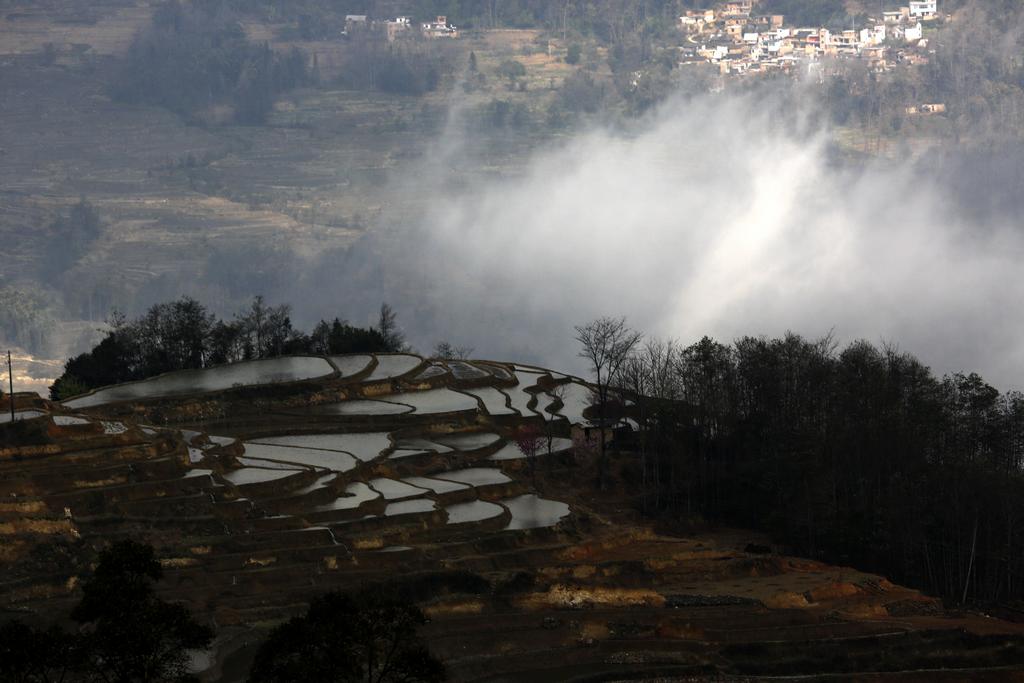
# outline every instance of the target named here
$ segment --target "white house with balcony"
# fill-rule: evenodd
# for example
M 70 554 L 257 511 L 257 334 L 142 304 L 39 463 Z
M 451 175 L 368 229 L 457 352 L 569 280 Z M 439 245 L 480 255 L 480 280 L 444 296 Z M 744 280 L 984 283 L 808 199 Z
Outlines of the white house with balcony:
M 911 0 L 909 3 L 909 12 L 911 17 L 916 19 L 927 20 L 936 18 L 938 14 L 937 0 Z

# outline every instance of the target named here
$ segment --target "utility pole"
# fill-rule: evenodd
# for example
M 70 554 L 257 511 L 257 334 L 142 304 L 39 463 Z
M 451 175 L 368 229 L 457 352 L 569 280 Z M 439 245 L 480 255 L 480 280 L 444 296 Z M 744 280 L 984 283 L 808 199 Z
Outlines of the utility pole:
M 11 354 L 9 349 L 7 353 L 8 375 L 9 373 L 10 402 L 11 422 L 13 423 L 15 419 L 15 410 L 13 386 L 13 374 Z

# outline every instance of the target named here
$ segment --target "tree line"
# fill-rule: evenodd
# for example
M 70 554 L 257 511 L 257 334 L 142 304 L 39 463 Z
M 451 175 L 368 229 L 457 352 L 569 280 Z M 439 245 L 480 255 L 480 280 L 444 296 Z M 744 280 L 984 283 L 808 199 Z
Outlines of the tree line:
M 358 327 L 338 318 L 319 321 L 309 334 L 292 327 L 290 305 L 268 305 L 262 296 L 256 296 L 248 307 L 229 320 L 219 319 L 201 303 L 189 297 L 153 305 L 146 313 L 130 321 L 115 312 L 109 322 L 112 328 L 93 349 L 68 360 L 61 375 L 50 388 L 51 398 L 64 399 L 102 386 L 143 379 L 171 371 L 202 368 L 232 362 L 299 354 L 334 354 L 400 351 L 406 349 L 405 338 L 398 325 L 395 312 L 387 303 L 382 304 L 377 327 Z
M 444 78 L 453 71 L 457 49 L 446 41 L 416 40 L 387 41 L 382 27 L 353 29 L 348 38 L 345 48 L 343 65 L 337 79 L 338 84 L 348 88 L 372 90 L 405 95 L 421 95 L 436 90 Z
M 705 519 L 767 531 L 800 554 L 879 573 L 952 601 L 1003 602 L 1024 599 L 1024 395 L 1017 391 L 999 392 L 975 373 L 939 377 L 912 355 L 889 344 L 880 348 L 861 340 L 840 348 L 831 337 L 811 341 L 793 333 L 780 338 L 744 337 L 725 345 L 706 337 L 690 346 L 654 339 L 643 342 L 622 320 L 606 319 L 579 328 L 585 358 L 606 373 L 600 380 L 636 400 L 639 505 L 648 513 L 674 519 Z M 602 414 L 623 410 L 608 393 Z
M 70 632 L 57 623 L 41 629 L 14 619 L 0 625 L 0 680 L 10 683 L 179 683 L 198 680 L 190 672 L 190 653 L 210 648 L 215 633 L 182 606 L 157 597 L 156 586 L 164 571 L 152 547 L 125 539 L 102 550 L 93 574 L 83 583 L 81 599 L 69 616 L 78 627 Z M 333 592 L 314 598 L 305 614 L 293 618 L 272 629 L 257 651 L 249 680 L 255 683 L 303 683 L 315 681 L 342 683 L 373 681 L 380 683 L 435 683 L 446 679 L 444 665 L 427 650 L 417 630 L 426 620 L 417 606 L 386 586 L 375 586 L 348 593 Z

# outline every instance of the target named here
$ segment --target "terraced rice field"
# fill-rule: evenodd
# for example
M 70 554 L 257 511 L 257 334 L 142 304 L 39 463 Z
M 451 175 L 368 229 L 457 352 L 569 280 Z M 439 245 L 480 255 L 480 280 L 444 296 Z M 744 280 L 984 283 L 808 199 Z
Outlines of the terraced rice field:
M 458 380 L 477 380 L 486 378 L 490 375 L 488 372 L 467 362 L 461 361 L 447 361 L 447 364 L 455 378 Z
M 383 496 L 385 500 L 397 500 L 408 498 L 420 497 L 427 493 L 426 489 L 411 485 L 404 482 L 386 478 L 377 478 L 370 480 L 369 485 Z
M 508 405 L 509 400 L 507 395 L 502 391 L 496 388 L 490 387 L 470 389 L 463 390 L 481 400 L 487 413 L 491 415 L 515 415 L 517 412 Z
M 397 502 L 388 504 L 384 513 L 385 517 L 394 517 L 403 515 L 429 513 L 436 510 L 436 506 L 433 501 L 425 499 L 417 499 Z
M 395 449 L 388 457 L 389 460 L 398 460 L 411 457 L 425 455 L 429 453 L 433 453 L 435 451 L 426 451 L 414 449 Z
M 255 468 L 289 470 L 294 471 L 296 470 L 309 471 L 304 468 L 296 467 L 297 463 L 277 462 L 275 461 L 241 456 L 235 459 L 244 467 Z
M 511 520 L 506 528 L 510 530 L 521 529 L 528 529 L 553 526 L 570 514 L 569 506 L 562 502 L 541 498 L 533 494 L 526 494 L 512 499 L 501 501 L 501 504 L 511 512 Z
M 436 494 L 443 494 L 461 490 L 468 490 L 470 486 L 460 483 L 426 477 L 412 476 L 402 479 L 403 482 L 412 486 L 431 491 Z
M 330 485 L 338 480 L 338 475 L 331 473 L 320 475 L 313 483 L 292 492 L 294 496 L 302 496 L 320 490 L 327 489 Z
M 533 411 L 527 406 L 534 400 L 534 393 L 526 391 L 536 386 L 541 376 L 541 373 L 535 373 L 522 371 L 518 371 L 514 373 L 519 385 L 506 391 L 510 397 L 511 407 L 523 416 L 527 416 L 534 415 Z
M 364 462 L 370 462 L 380 457 L 384 451 L 392 447 L 388 432 L 369 432 L 367 433 L 340 433 L 269 437 L 263 437 L 256 440 L 255 444 L 289 447 L 295 449 L 315 449 L 341 452 L 352 455 Z
M 505 512 L 505 508 L 497 504 L 478 500 L 450 505 L 445 508 L 448 524 L 459 524 L 476 522 L 497 517 Z
M 255 467 L 246 467 L 229 472 L 222 475 L 224 479 L 233 484 L 240 486 L 248 484 L 256 484 L 269 482 L 300 474 L 308 470 L 286 469 L 263 469 Z
M 353 416 L 396 415 L 414 412 L 415 408 L 411 406 L 393 402 L 374 400 L 355 400 L 319 406 L 315 409 L 316 413 Z
M 357 460 L 351 454 L 337 451 L 309 448 L 298 448 L 286 446 L 255 443 L 245 443 L 245 455 L 250 459 L 254 459 L 283 462 L 330 470 L 338 472 L 347 472 L 356 468 Z
M 437 442 L 421 438 L 402 438 L 396 444 L 396 448 L 404 450 L 421 451 L 432 451 L 440 453 L 444 453 L 451 452 L 453 449 Z
M 369 382 L 380 381 L 400 377 L 411 372 L 423 363 L 423 359 L 417 356 L 410 355 L 394 354 L 396 355 L 376 355 L 378 365 L 364 381 Z
M 14 412 L 14 421 L 32 419 L 46 415 L 47 413 L 35 410 L 23 410 Z M 0 415 L 0 424 L 8 423 L 11 422 L 11 415 L 9 411 L 3 411 Z
M 88 408 L 119 401 L 139 401 L 218 391 L 234 388 L 307 380 L 329 376 L 335 373 L 335 368 L 322 357 L 297 356 L 254 361 L 198 370 L 190 370 L 171 373 L 148 380 L 102 389 L 90 394 L 65 402 L 66 406 L 75 409 Z
M 88 419 L 76 416 L 64 415 L 58 415 L 52 417 L 54 424 L 61 426 L 73 426 L 90 424 Z M 10 416 L 6 415 L 9 421 Z
M 504 484 L 512 481 L 510 477 L 497 468 L 483 467 L 476 467 L 449 471 L 440 474 L 435 474 L 436 477 L 477 487 L 492 485 Z
M 493 445 L 500 441 L 502 437 L 498 434 L 490 432 L 474 432 L 472 433 L 462 433 L 437 437 L 436 442 L 455 450 L 466 451 L 473 451 L 485 448 Z
M 493 363 L 473 363 L 466 361 L 431 361 L 412 354 L 364 354 L 345 356 L 304 356 L 255 361 L 201 370 L 172 373 L 149 380 L 106 388 L 65 402 L 68 408 L 87 409 L 118 402 L 166 400 L 176 396 L 215 392 L 246 387 L 333 378 L 343 382 L 373 368 L 361 383 L 376 385 L 372 396 L 359 397 L 357 389 L 347 400 L 319 403 L 302 409 L 309 415 L 378 419 L 410 414 L 420 416 L 473 411 L 496 417 L 541 417 L 547 420 L 563 418 L 570 424 L 585 423 L 583 412 L 591 403 L 590 389 L 576 380 L 559 385 L 557 389 L 565 405 L 556 409 L 554 398 L 539 386 L 543 378 L 563 375 L 520 366 L 514 368 Z M 433 384 L 432 389 L 380 391 L 380 383 L 411 378 Z M 513 387 L 479 386 L 482 381 L 508 382 L 514 379 L 519 383 Z
M 450 373 L 446 365 L 438 363 L 432 363 L 416 375 L 413 378 L 419 381 L 440 377 Z
M 576 382 L 572 382 L 564 385 L 562 397 L 563 407 L 557 412 L 572 424 L 585 423 L 584 410 L 590 407 L 592 403 L 592 391 L 587 387 Z
M 472 397 L 458 391 L 446 388 L 439 388 L 418 392 L 412 392 L 392 395 L 391 400 L 407 405 L 412 406 L 417 414 L 433 414 L 474 410 L 478 408 L 477 401 Z
M 371 488 L 363 482 L 353 482 L 346 487 L 343 495 L 338 497 L 330 503 L 315 508 L 320 511 L 341 510 L 348 510 L 355 509 L 363 504 L 377 499 L 381 497 L 379 493 Z
M 488 458 L 492 461 L 502 461 L 519 460 L 528 457 L 518 446 L 514 441 L 506 444 L 500 449 Z M 557 437 L 552 439 L 551 448 L 552 454 L 561 452 L 567 450 L 572 447 L 572 440 L 567 438 Z M 537 453 L 538 456 L 547 455 L 547 443 L 543 442 L 540 449 Z
M 328 356 L 327 358 L 332 365 L 336 368 L 342 378 L 346 378 L 351 377 L 367 369 L 373 360 L 373 356 L 367 355 L 347 355 L 343 356 Z
M 833 638 L 853 639 L 960 625 L 962 617 L 905 616 L 908 609 L 941 610 L 926 598 L 850 569 L 745 551 L 749 538 L 660 536 L 636 517 L 632 498 L 593 489 L 594 470 L 578 457 L 560 457 L 556 452 L 571 447 L 570 422 L 579 422 L 590 399 L 588 388 L 574 380 L 566 387 L 565 419 L 550 420 L 556 454 L 540 468 L 528 467 L 514 441 L 520 426 L 541 421 L 526 405 L 538 391 L 541 411 L 552 401 L 538 386 L 554 374 L 516 368 L 517 387 L 493 368 L 491 386 L 475 373 L 442 371 L 424 380 L 413 377 L 427 361 L 415 356 L 387 356 L 378 381 L 352 381 L 373 364 L 364 356 L 329 360 L 341 370 L 308 383 L 288 384 L 252 394 L 202 394 L 204 420 L 197 420 L 193 396 L 101 405 L 74 411 L 41 400 L 31 408 L 43 418 L 26 424 L 70 436 L 51 445 L 65 451 L 0 463 L 0 485 L 20 495 L 7 510 L 42 506 L 47 524 L 75 525 L 60 538 L 70 552 L 85 552 L 77 567 L 89 564 L 88 551 L 126 535 L 153 543 L 166 563 L 166 591 L 204 619 L 230 626 L 252 642 L 315 594 L 372 581 L 439 582 L 423 606 L 432 620 L 424 629 L 431 647 L 444 657 L 456 681 L 513 680 L 564 680 L 586 675 L 625 680 L 661 657 L 701 657 L 669 671 L 658 669 L 648 678 L 700 671 L 723 655 L 715 643 L 763 646 L 764 637 L 805 648 Z M 34 536 L 9 510 L 0 533 L 10 564 L 0 563 L 0 594 L 19 610 L 45 610 L 66 605 L 71 576 L 36 561 L 54 546 L 52 531 Z M 237 654 L 228 641 L 206 659 L 222 663 Z M 525 417 L 499 411 L 506 393 Z M 398 413 L 387 406 L 408 400 L 416 404 Z M 987 619 L 976 628 L 992 630 L 995 620 Z M 902 616 L 889 619 L 888 604 Z M 7 543 L 10 528 L 18 542 Z

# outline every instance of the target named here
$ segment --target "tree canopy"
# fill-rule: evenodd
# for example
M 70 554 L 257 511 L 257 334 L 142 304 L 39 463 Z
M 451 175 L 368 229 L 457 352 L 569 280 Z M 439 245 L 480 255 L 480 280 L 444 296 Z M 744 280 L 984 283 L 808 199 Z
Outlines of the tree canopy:
M 116 314 L 110 322 L 113 329 L 90 351 L 68 360 L 61 376 L 51 387 L 51 397 L 63 399 L 93 388 L 151 377 L 165 372 L 202 368 L 224 363 L 305 353 L 332 354 L 402 351 L 406 345 L 394 311 L 388 304 L 382 304 L 379 328 L 359 328 L 337 318 L 329 323 L 321 319 L 309 336 L 292 326 L 290 305 L 270 305 L 259 295 L 230 320 L 219 320 L 203 304 L 189 297 L 155 305 L 137 319 L 129 321 Z
M 278 93 L 306 83 L 309 77 L 306 55 L 296 49 L 282 55 L 273 51 L 266 45 L 255 45 L 248 40 L 235 10 L 224 2 L 181 3 L 176 0 L 166 0 L 157 7 L 150 27 L 136 36 L 118 79 L 113 87 L 113 95 L 123 101 L 159 105 L 186 116 L 194 114 L 196 110 L 227 102 L 234 108 L 234 121 L 244 124 L 261 124 L 269 112 Z
M 83 597 L 70 616 L 82 626 L 78 633 L 68 633 L 56 625 L 44 630 L 37 630 L 18 621 L 10 621 L 0 627 L 0 679 L 14 683 L 56 683 L 66 681 L 101 681 L 105 683 L 168 683 L 192 680 L 188 670 L 189 650 L 208 648 L 214 631 L 195 620 L 184 607 L 161 600 L 155 593 L 154 583 L 162 578 L 162 568 L 151 547 L 125 539 L 101 551 L 94 573 L 83 583 Z
M 368 682 L 377 683 L 432 683 L 445 680 L 444 666 L 426 650 L 416 630 L 427 621 L 415 604 L 401 600 L 377 587 L 350 593 L 328 593 L 313 600 L 305 615 L 293 618 L 273 630 L 256 654 L 250 679 L 254 683 L 306 683 L 313 681 L 328 683 Z
M 643 507 L 651 513 L 679 520 L 703 518 L 766 531 L 801 554 L 873 571 L 952 600 L 999 601 L 1024 597 L 1024 552 L 1024 396 L 1017 392 L 1001 393 L 976 374 L 952 374 L 940 379 L 910 354 L 858 340 L 840 350 L 830 337 L 811 341 L 791 333 L 781 338 L 745 337 L 728 346 L 707 338 L 688 346 L 651 340 L 609 381 L 636 399 Z

